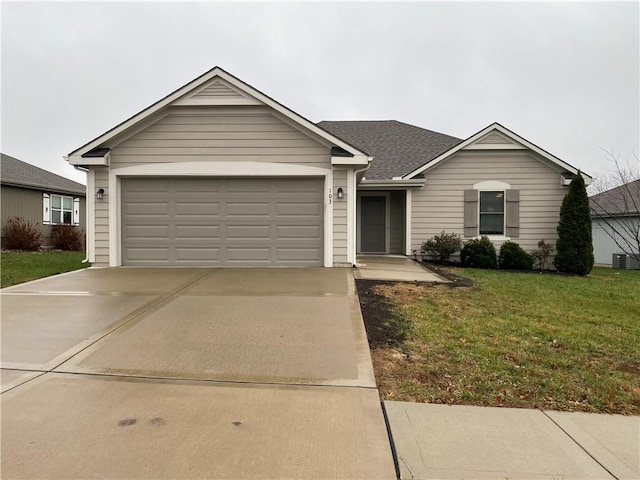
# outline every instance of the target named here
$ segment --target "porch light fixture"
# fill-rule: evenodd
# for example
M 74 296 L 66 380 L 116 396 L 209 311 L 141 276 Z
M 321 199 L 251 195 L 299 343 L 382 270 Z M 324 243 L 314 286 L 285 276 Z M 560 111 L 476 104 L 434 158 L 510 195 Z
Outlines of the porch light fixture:
M 103 198 L 104 190 L 105 189 L 101 188 L 97 190 L 96 197 L 99 201 L 100 200 Z
M 344 195 L 344 193 L 342 187 L 339 187 L 337 191 L 337 198 L 339 199 L 343 199 Z

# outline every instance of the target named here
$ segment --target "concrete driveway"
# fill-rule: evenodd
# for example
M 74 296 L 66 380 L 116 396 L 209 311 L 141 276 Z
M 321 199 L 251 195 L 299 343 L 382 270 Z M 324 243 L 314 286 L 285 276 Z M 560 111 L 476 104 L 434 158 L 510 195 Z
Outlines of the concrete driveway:
M 83 270 L 2 290 L 2 474 L 7 478 L 395 478 L 395 470 L 352 275 L 349 269 L 174 269 L 117 268 Z

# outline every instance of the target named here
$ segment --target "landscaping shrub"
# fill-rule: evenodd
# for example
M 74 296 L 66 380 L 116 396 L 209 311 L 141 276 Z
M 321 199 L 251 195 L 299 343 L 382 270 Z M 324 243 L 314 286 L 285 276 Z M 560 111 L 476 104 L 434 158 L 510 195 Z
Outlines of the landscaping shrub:
M 460 234 L 451 233 L 447 234 L 443 230 L 441 234 L 433 236 L 422 244 L 422 249 L 439 260 L 444 262 L 447 261 L 452 254 L 458 251 L 462 248 L 462 238 Z
M 84 246 L 83 245 L 82 231 L 77 227 L 70 225 L 56 225 L 52 227 L 52 244 L 55 249 L 69 251 L 76 251 L 83 250 Z
M 521 248 L 519 244 L 509 241 L 503 243 L 499 252 L 498 264 L 501 269 L 520 270 L 531 270 L 533 265 L 533 260 L 531 256 Z
M 592 270 L 594 262 L 592 239 L 592 227 L 589 201 L 583 177 L 578 173 L 569 184 L 569 190 L 563 200 L 560 212 L 560 219 L 557 227 L 558 237 L 556 245 L 557 252 L 554 260 L 554 264 L 558 271 L 582 275 L 586 275 Z
M 532 251 L 531 254 L 533 261 L 533 267 L 537 270 L 542 270 L 546 269 L 546 264 L 548 259 L 553 252 L 553 245 L 546 243 L 544 239 L 537 243 L 538 248 Z
M 27 221 L 19 217 L 13 217 L 8 220 L 3 232 L 5 239 L 4 247 L 10 250 L 38 251 L 42 244 L 42 234 L 38 228 Z
M 461 251 L 461 262 L 463 266 L 478 268 L 496 268 L 497 264 L 496 251 L 494 245 L 488 237 L 483 236 L 479 239 L 474 239 L 467 241 Z

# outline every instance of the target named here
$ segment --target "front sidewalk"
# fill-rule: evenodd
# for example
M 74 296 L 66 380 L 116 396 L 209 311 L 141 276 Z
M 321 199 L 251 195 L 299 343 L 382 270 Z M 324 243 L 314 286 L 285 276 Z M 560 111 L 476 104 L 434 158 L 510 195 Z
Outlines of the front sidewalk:
M 531 410 L 524 409 L 441 405 L 386 401 L 384 405 L 392 434 L 402 479 L 446 479 L 450 478 L 497 479 L 640 479 L 640 418 L 631 416 Z

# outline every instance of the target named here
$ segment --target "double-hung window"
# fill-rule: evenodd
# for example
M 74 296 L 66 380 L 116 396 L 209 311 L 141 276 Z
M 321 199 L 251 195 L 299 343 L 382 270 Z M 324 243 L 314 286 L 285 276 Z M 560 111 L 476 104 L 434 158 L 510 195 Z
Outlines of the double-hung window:
M 80 198 L 76 198 L 58 194 L 43 193 L 43 224 L 58 225 L 80 225 Z
M 486 235 L 492 238 L 503 238 L 518 237 L 520 232 L 520 191 L 512 188 L 509 184 L 499 181 L 484 181 L 473 185 L 474 189 L 464 190 L 464 237 L 473 237 Z
M 503 235 L 505 222 L 505 191 L 479 191 L 479 235 Z
M 51 195 L 51 224 L 72 224 L 73 212 L 73 198 L 59 195 Z

